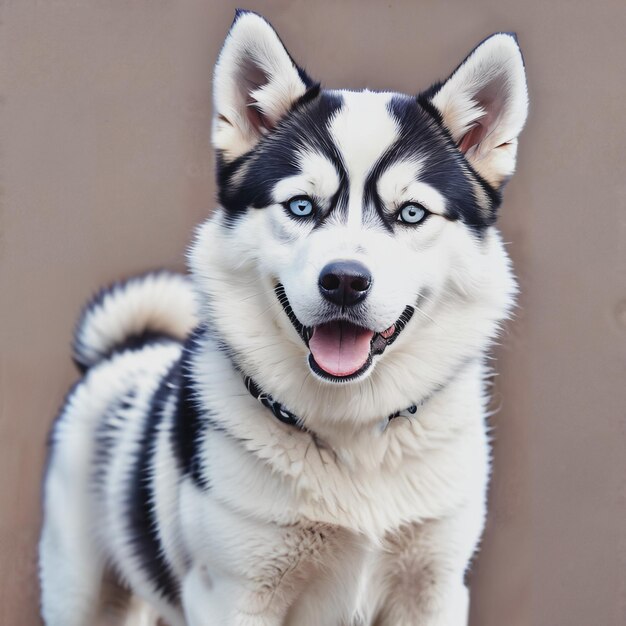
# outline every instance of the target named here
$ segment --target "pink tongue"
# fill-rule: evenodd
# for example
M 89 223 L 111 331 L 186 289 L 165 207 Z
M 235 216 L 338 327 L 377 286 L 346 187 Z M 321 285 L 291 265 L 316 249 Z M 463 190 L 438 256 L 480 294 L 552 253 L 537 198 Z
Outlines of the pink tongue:
M 309 343 L 309 347 L 316 362 L 324 371 L 335 376 L 347 376 L 353 374 L 364 366 L 368 359 L 370 352 L 370 345 L 374 332 L 343 321 L 338 321 L 315 327 Z

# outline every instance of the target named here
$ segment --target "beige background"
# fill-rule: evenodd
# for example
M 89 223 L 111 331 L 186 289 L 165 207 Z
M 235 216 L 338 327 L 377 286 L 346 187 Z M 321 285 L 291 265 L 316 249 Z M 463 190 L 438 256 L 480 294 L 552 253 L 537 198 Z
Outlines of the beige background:
M 500 347 L 494 405 L 495 473 L 487 532 L 472 575 L 472 626 L 623 626 L 626 622 L 626 131 L 626 6 L 623 1 L 404 1 L 376 2 L 248 2 L 274 22 L 293 55 L 328 86 L 370 87 L 414 91 L 447 74 L 480 39 L 496 30 L 517 30 L 526 59 L 531 93 L 531 118 L 521 141 L 518 173 L 508 187 L 501 224 L 522 284 L 521 306 Z M 39 489 L 46 432 L 69 384 L 77 377 L 69 358 L 70 333 L 80 306 L 95 288 L 115 278 L 156 266 L 181 267 L 192 226 L 205 216 L 214 203 L 213 166 L 209 143 L 211 68 L 232 17 L 234 2 L 179 2 L 164 0 L 3 0 L 1 7 L 1 157 L 0 304 L 1 308 L 0 473 L 0 625 L 39 625 L 34 553 L 40 512 Z

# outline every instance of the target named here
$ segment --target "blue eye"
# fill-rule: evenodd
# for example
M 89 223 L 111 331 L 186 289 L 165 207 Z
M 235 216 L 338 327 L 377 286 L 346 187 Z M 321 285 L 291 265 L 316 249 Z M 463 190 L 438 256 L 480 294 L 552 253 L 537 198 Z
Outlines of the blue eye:
M 313 212 L 313 203 L 308 197 L 300 196 L 292 199 L 288 201 L 287 205 L 292 214 L 298 217 L 303 217 L 310 216 Z
M 408 203 L 400 211 L 398 218 L 399 221 L 409 224 L 417 224 L 425 220 L 428 214 L 427 210 L 415 203 Z

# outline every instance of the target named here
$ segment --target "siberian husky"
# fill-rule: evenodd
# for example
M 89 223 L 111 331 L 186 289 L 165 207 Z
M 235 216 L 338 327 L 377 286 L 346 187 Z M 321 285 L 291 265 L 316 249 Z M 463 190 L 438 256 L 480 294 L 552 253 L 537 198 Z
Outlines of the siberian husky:
M 503 185 L 514 171 L 518 136 L 528 115 L 524 63 L 514 34 L 498 32 L 480 43 L 447 79 L 416 95 L 364 90 L 324 90 L 296 65 L 270 24 L 256 13 L 238 11 L 215 68 L 213 139 L 218 161 L 219 206 L 198 229 L 189 254 L 190 278 L 163 272 L 135 278 L 102 291 L 86 308 L 76 330 L 74 355 L 85 375 L 70 393 L 52 432 L 40 546 L 42 612 L 46 626 L 90 626 L 96 622 L 103 580 L 112 573 L 172 626 L 461 626 L 468 623 L 468 592 L 463 579 L 484 527 L 490 451 L 486 423 L 485 355 L 514 303 L 516 282 L 495 224 Z

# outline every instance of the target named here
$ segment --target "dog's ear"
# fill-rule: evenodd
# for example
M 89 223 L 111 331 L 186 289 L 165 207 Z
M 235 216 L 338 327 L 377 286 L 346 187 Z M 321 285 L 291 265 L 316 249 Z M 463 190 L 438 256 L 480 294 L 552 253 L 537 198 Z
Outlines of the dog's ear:
M 427 97 L 440 113 L 446 126 L 460 149 L 477 172 L 491 185 L 497 188 L 514 172 L 517 147 L 517 138 L 525 123 L 528 107 L 527 87 L 523 59 L 515 35 L 511 33 L 496 33 L 477 46 L 445 82 L 432 88 Z
M 213 124 L 213 144 L 228 162 L 250 150 L 263 135 L 271 130 L 313 83 L 291 58 L 274 29 L 266 20 L 256 13 L 238 10 L 217 62 L 213 80 L 214 115 Z

